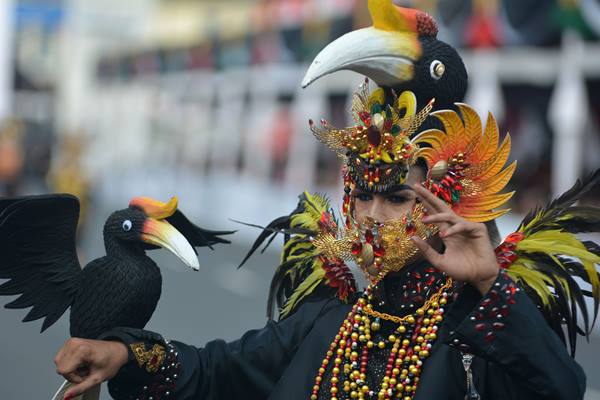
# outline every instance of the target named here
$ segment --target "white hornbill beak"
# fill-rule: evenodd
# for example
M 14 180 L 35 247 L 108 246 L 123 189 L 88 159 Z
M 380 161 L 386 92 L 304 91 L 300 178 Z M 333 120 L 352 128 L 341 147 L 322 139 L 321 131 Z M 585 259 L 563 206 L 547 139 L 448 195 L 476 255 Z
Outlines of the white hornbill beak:
M 144 242 L 159 246 L 168 250 L 174 254 L 184 263 L 196 271 L 200 268 L 198 259 L 196 253 L 191 245 L 182 233 L 165 220 L 161 220 L 152 218 L 147 218 L 144 223 L 141 237 Z
M 413 65 L 421 55 L 421 46 L 416 33 L 408 31 L 398 31 L 379 29 L 374 27 L 370 27 L 348 33 L 329 44 L 316 56 L 302 80 L 302 87 L 304 88 L 321 77 L 339 70 L 345 69 L 354 71 L 369 77 L 379 85 L 393 86 L 412 79 L 413 75 Z

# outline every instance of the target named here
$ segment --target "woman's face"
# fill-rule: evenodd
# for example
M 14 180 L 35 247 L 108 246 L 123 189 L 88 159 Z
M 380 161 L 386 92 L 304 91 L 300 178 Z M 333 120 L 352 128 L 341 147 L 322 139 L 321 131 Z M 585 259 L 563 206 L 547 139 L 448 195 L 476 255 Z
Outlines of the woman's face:
M 362 222 L 368 217 L 379 222 L 383 222 L 401 217 L 412 210 L 416 203 L 417 198 L 412 186 L 415 184 L 424 180 L 423 173 L 420 168 L 413 168 L 410 173 L 406 183 L 394 191 L 383 193 L 375 193 L 369 192 L 356 188 L 351 194 L 354 199 L 354 217 L 358 222 Z

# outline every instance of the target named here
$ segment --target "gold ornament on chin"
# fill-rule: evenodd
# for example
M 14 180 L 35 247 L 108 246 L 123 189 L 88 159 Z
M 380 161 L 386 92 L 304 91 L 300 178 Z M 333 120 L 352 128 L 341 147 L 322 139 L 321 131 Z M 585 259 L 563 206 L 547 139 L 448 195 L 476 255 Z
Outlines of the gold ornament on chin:
M 320 233 L 312 242 L 323 256 L 330 259 L 340 259 L 356 263 L 372 284 L 379 281 L 389 273 L 399 271 L 419 252 L 411 237 L 416 236 L 425 240 L 439 232 L 437 226 L 424 224 L 422 220 L 425 215 L 423 204 L 419 203 L 413 208 L 412 212 L 405 213 L 402 217 L 380 223 L 368 217 L 362 224 L 351 219 L 350 228 L 344 230 L 338 238 L 333 232 Z

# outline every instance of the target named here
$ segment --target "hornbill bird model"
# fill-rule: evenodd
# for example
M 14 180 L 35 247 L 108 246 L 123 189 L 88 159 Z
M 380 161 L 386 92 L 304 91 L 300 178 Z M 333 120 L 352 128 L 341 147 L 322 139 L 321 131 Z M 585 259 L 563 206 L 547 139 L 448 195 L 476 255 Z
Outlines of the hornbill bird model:
M 234 233 L 229 231 L 210 231 L 193 225 L 177 207 L 177 197 L 165 203 L 145 197 L 132 198 L 128 208 L 111 213 L 104 226 L 104 240 L 106 255 L 90 262 L 83 268 L 79 265 L 75 241 L 79 212 L 79 202 L 76 197 L 66 194 L 54 194 L 0 199 L 0 279 L 9 279 L 0 286 L 0 295 L 20 295 L 17 299 L 7 304 L 6 308 L 31 308 L 23 322 L 44 318 L 42 332 L 58 320 L 70 306 L 70 334 L 74 337 L 94 339 L 113 327 L 143 328 L 153 313 L 161 294 L 162 277 L 157 265 L 144 251 L 162 247 L 172 252 L 194 271 L 200 268 L 195 248 L 230 242 L 220 236 Z
M 329 44 L 315 58 L 302 81 L 302 86 L 306 87 L 321 77 L 339 70 L 347 69 L 360 73 L 370 78 L 387 91 L 389 96 L 392 90 L 399 94 L 407 90 L 412 91 L 419 102 L 418 110 L 435 97 L 435 109 L 455 109 L 454 103 L 462 101 L 466 92 L 468 77 L 464 64 L 455 49 L 446 43 L 437 39 L 438 28 L 434 19 L 425 12 L 395 6 L 391 0 L 369 0 L 368 4 L 373 26 L 348 33 Z M 423 130 L 429 127 L 421 126 Z

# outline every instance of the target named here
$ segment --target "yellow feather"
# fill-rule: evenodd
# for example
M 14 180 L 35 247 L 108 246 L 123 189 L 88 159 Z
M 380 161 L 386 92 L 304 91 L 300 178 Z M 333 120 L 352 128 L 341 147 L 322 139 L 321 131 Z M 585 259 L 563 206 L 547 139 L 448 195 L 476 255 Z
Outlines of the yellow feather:
M 447 143 L 444 149 L 453 153 L 458 150 L 457 146 L 462 142 L 461 137 L 464 133 L 464 128 L 461 120 L 456 112 L 449 110 L 441 110 L 431 114 L 441 121 L 444 126 L 444 130 L 447 137 Z
M 472 160 L 474 160 L 478 163 L 484 162 L 494 155 L 498 146 L 499 138 L 499 134 L 497 124 L 493 114 L 489 113 L 488 112 L 488 116 L 484 133 L 483 137 L 478 146 L 474 150 Z
M 299 285 L 293 293 L 286 301 L 280 313 L 281 317 L 285 318 L 288 314 L 292 312 L 299 302 L 311 293 L 325 278 L 325 272 L 320 261 L 316 260 L 314 264 L 313 270 L 309 276 Z
M 456 103 L 460 110 L 464 123 L 464 135 L 468 144 L 469 144 L 466 150 L 466 154 L 470 154 L 474 147 L 470 146 L 476 146 L 480 141 L 482 136 L 481 134 L 482 130 L 481 121 L 478 115 L 475 110 L 468 105 L 463 103 Z
M 485 195 L 494 194 L 502 190 L 507 185 L 511 178 L 515 170 L 517 165 L 517 161 L 515 159 L 508 167 L 498 174 L 484 181 L 476 183 L 479 195 Z M 465 193 L 467 193 L 467 189 L 465 189 Z
M 477 196 L 472 199 L 465 199 L 461 205 L 461 209 L 465 209 L 466 210 L 474 208 L 487 211 L 491 210 L 500 206 L 507 202 L 513 195 L 514 195 L 515 191 L 500 194 L 481 196 Z
M 470 221 L 475 222 L 486 222 L 497 218 L 505 214 L 511 210 L 509 209 L 504 209 L 502 210 L 486 212 L 480 211 L 475 212 L 468 210 L 462 211 L 464 210 L 459 210 L 458 214 L 464 218 Z

